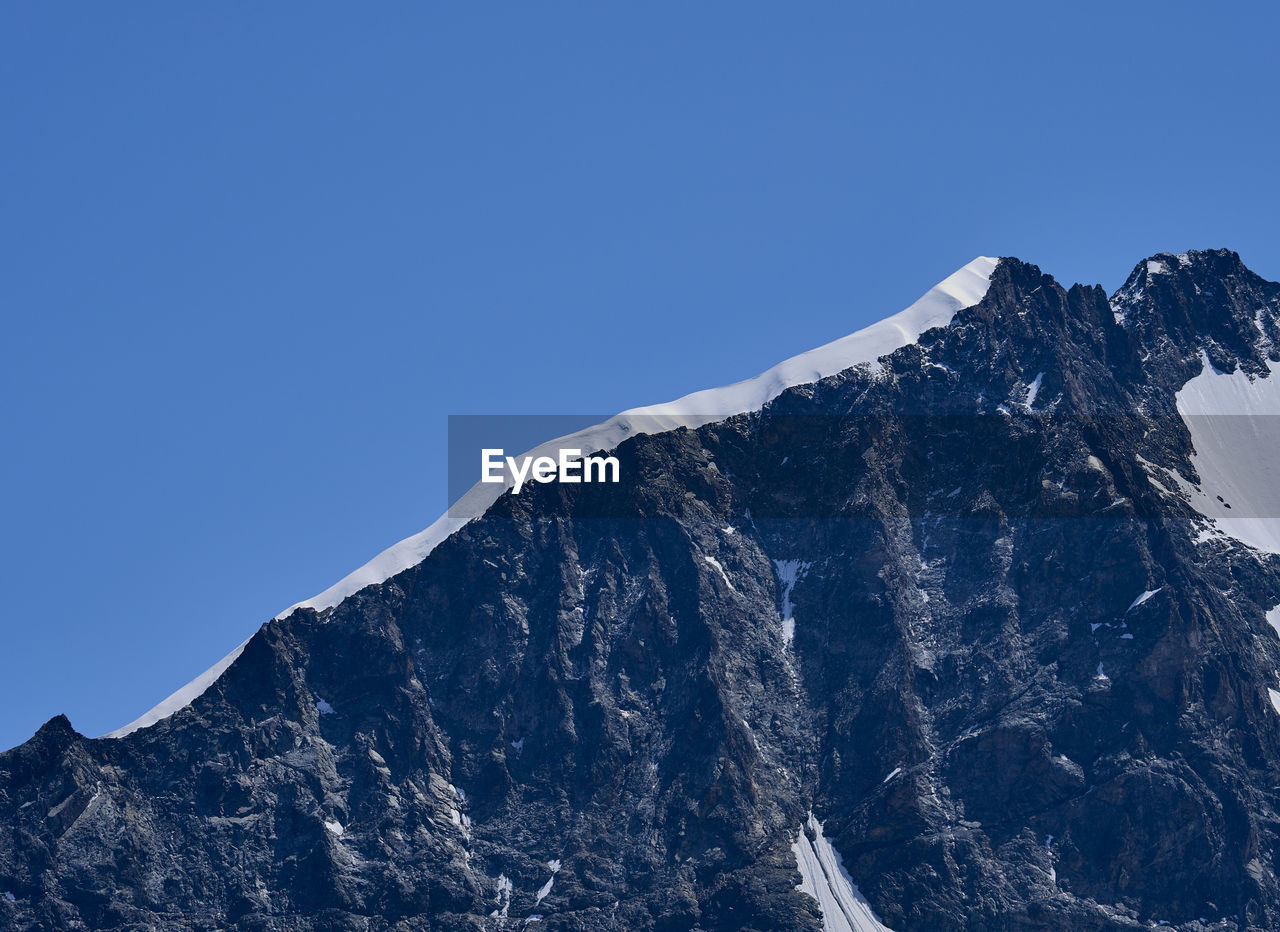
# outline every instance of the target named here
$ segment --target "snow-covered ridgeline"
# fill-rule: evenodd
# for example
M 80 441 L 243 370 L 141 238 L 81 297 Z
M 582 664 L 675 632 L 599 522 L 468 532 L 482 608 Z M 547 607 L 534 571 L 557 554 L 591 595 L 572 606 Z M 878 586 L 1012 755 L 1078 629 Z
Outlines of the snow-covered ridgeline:
M 1202 350 L 1203 370 L 1177 391 L 1176 406 L 1188 428 L 1194 450 L 1192 462 L 1200 478 L 1199 487 L 1180 482 L 1197 512 L 1213 520 L 1222 532 L 1264 552 L 1280 554 L 1280 364 L 1268 362 L 1270 377 L 1252 377 L 1239 369 L 1229 374 L 1216 370 Z
M 985 295 L 999 260 L 980 256 L 943 280 L 907 309 L 850 335 L 787 360 L 753 378 L 726 386 L 696 392 L 666 404 L 630 409 L 601 424 L 544 444 L 524 456 L 553 455 L 559 448 L 577 448 L 586 452 L 612 449 L 632 435 L 657 433 L 682 427 L 695 428 L 739 414 L 759 410 L 788 388 L 821 380 L 863 362 L 878 368 L 877 358 L 916 341 L 926 330 L 948 324 L 958 310 L 978 303 Z M 329 608 L 368 585 L 380 583 L 422 561 L 443 540 L 472 519 L 484 513 L 506 490 L 502 485 L 477 483 L 443 516 L 425 530 L 398 543 L 317 596 L 289 607 L 277 617 L 284 617 L 298 608 Z
M 802 879 L 797 888 L 817 901 L 822 915 L 824 932 L 892 932 L 878 918 L 844 868 L 841 856 L 824 836 L 822 824 L 810 812 L 807 823 L 815 838 L 811 841 L 802 826 L 792 847 Z
M 524 456 L 556 455 L 560 448 L 578 448 L 585 453 L 612 449 L 633 435 L 657 433 L 682 427 L 694 428 L 762 408 L 788 388 L 817 381 L 864 362 L 878 370 L 878 358 L 915 341 L 928 329 L 947 325 L 958 310 L 978 304 L 986 294 L 999 259 L 980 256 L 940 282 L 909 307 L 864 329 L 786 360 L 755 377 L 726 386 L 692 393 L 669 403 L 631 409 L 593 427 L 540 445 Z M 283 618 L 301 607 L 324 611 L 363 588 L 380 583 L 421 562 L 439 544 L 490 507 L 506 490 L 506 485 L 477 483 L 431 526 L 389 548 L 318 595 L 289 607 L 275 618 Z M 105 737 L 119 737 L 164 719 L 200 696 L 242 652 L 243 645 L 131 724 L 110 733 Z
M 195 679 L 167 697 L 154 707 L 132 722 L 102 737 L 118 738 L 140 729 L 153 725 L 188 705 L 209 688 L 240 655 L 248 643 L 248 638 L 230 653 Z

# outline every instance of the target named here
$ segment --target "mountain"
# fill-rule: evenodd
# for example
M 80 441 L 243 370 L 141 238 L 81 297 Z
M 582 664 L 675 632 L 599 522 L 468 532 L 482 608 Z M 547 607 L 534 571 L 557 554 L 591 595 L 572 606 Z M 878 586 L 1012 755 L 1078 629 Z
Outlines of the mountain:
M 1269 416 L 1280 412 L 1280 290 L 1223 249 L 1144 259 L 1116 293 L 1057 281 L 1019 259 L 975 260 L 902 314 L 740 384 L 618 416 L 574 440 L 620 458 L 621 483 L 527 485 L 519 496 L 480 486 L 435 526 L 388 551 L 331 590 L 274 618 L 218 666 L 129 727 L 89 740 L 60 715 L 0 759 L 0 927 L 20 929 L 574 930 L 1259 929 L 1280 928 L 1277 799 L 1280 770 L 1280 433 Z

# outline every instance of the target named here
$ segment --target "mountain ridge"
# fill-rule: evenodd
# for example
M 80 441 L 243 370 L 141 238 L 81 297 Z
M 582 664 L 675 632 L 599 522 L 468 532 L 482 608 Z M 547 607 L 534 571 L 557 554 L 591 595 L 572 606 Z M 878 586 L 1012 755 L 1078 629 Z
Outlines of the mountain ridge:
M 763 411 L 624 441 L 616 450 L 627 466 L 617 488 L 540 486 L 500 500 L 413 566 L 322 611 L 304 608 L 262 627 L 221 680 L 174 716 L 116 741 L 82 739 L 60 718 L 0 760 L 0 893 L 0 919 L 20 928 L 500 929 L 537 922 L 549 929 L 832 929 L 847 890 L 821 891 L 796 858 L 827 843 L 878 921 L 891 928 L 1264 929 L 1280 923 L 1275 867 L 1280 718 L 1267 690 L 1280 686 L 1280 639 L 1265 617 L 1280 601 L 1280 561 L 1212 528 L 1172 479 L 1203 480 L 1176 396 L 1191 379 L 1245 367 L 1269 379 L 1280 294 L 1226 251 L 1191 254 L 1165 281 L 1143 264 L 1114 297 L 1093 286 L 1062 287 L 1031 264 L 1002 259 L 982 300 L 884 358 L 878 373 L 860 366 L 784 390 Z
M 628 409 L 607 421 L 571 435 L 550 440 L 525 453 L 528 457 L 572 443 L 586 446 L 585 452 L 609 449 L 632 434 L 699 426 L 735 414 L 758 409 L 788 387 L 820 379 L 857 363 L 876 364 L 878 357 L 917 339 L 922 331 L 949 321 L 959 307 L 976 303 L 985 293 L 989 278 L 999 260 L 981 255 L 945 278 L 905 309 L 841 338 L 784 360 L 759 375 L 712 389 L 699 390 L 668 403 Z M 483 513 L 504 490 L 477 483 L 444 515 L 422 531 L 396 543 L 319 594 L 294 604 L 274 617 L 281 619 L 299 608 L 326 609 L 366 585 L 379 583 L 424 559 L 436 545 L 468 521 Z M 207 670 L 130 723 L 102 737 L 120 737 L 157 722 L 196 698 L 233 663 L 247 644 L 247 639 Z

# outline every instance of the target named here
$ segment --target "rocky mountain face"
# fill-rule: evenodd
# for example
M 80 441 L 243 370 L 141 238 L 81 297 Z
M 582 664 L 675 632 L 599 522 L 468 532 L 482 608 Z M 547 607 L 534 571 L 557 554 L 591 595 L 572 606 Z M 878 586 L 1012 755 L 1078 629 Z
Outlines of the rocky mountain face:
M 1190 433 L 1175 404 L 1178 389 L 1211 366 L 1265 378 L 1280 355 L 1280 286 L 1257 278 L 1229 251 L 1147 259 L 1112 298 L 1099 287 L 1063 287 L 1029 263 L 1002 259 L 984 300 L 880 361 L 786 391 L 762 411 L 623 442 L 620 485 L 542 485 L 505 497 L 411 568 L 320 613 L 305 608 L 264 626 L 213 688 L 170 718 L 120 739 L 85 739 L 61 716 L 0 759 L 0 927 L 17 929 L 474 930 L 834 930 L 913 929 L 1280 929 L 1279 822 L 1280 640 L 1265 614 L 1280 602 L 1280 559 L 1213 532 L 1177 484 L 1198 482 Z

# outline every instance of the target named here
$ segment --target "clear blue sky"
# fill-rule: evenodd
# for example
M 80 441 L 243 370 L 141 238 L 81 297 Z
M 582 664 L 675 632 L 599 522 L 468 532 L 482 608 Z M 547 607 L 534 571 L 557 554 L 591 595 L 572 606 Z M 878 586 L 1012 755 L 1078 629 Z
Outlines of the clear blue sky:
M 610 412 L 739 379 L 895 311 L 976 254 L 1021 256 L 1065 279 L 1118 286 L 1134 262 L 1155 251 L 1230 245 L 1264 276 L 1280 278 L 1277 170 L 1278 17 L 1272 4 L 1111 3 L 687 3 L 657 4 L 6 3 L 0 11 L 0 224 L 2 573 L 0 747 L 17 744 L 58 711 L 91 736 L 127 722 L 219 658 L 275 612 L 326 587 L 384 547 L 430 523 L 444 509 L 447 414 Z

